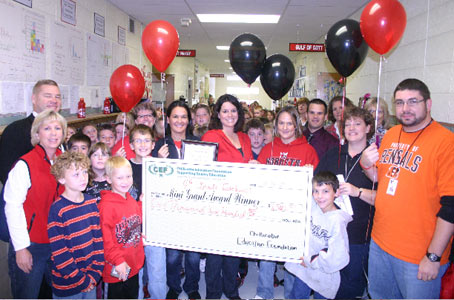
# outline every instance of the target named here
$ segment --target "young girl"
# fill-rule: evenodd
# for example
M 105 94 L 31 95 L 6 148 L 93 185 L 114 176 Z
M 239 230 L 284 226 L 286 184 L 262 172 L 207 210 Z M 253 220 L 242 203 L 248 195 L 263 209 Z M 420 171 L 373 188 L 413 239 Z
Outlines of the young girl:
M 88 155 L 91 163 L 89 183 L 87 187 L 85 192 L 90 195 L 97 197 L 98 204 L 100 200 L 100 190 L 110 190 L 110 186 L 107 182 L 105 172 L 105 164 L 109 157 L 111 156 L 110 149 L 107 145 L 101 142 L 93 144 L 90 149 Z
M 89 183 L 85 192 L 90 195 L 97 197 L 98 204 L 100 200 L 100 191 L 105 190 L 112 190 L 107 180 L 105 169 L 105 165 L 107 161 L 111 156 L 110 148 L 104 143 L 99 142 L 91 146 L 89 151 L 88 156 L 91 162 L 90 177 Z M 138 192 L 134 185 L 129 192 L 134 199 L 138 199 Z

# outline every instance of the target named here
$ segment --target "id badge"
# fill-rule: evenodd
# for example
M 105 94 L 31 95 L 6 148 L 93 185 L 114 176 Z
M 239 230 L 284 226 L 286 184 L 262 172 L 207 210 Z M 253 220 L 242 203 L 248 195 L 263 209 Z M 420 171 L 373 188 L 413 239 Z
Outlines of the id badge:
M 397 188 L 398 180 L 394 179 L 390 179 L 387 189 L 387 192 L 386 193 L 393 196 L 395 195 L 395 192 Z

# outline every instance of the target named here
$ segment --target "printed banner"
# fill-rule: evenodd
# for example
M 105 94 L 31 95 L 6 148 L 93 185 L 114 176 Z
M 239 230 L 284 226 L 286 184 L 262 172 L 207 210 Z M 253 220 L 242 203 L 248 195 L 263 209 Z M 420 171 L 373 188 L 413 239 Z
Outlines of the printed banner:
M 276 261 L 286 261 L 297 262 L 308 250 L 307 240 L 309 236 L 310 228 L 311 184 L 313 169 L 309 167 L 294 167 L 216 162 L 203 164 L 173 159 L 147 158 L 143 163 L 143 185 L 144 189 L 143 216 L 144 236 L 152 245 L 168 248 Z

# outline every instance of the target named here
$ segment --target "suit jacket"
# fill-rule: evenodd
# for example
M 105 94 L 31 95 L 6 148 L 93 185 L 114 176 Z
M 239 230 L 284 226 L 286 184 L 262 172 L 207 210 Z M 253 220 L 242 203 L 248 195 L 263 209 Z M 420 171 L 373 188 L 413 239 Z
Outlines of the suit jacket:
M 32 124 L 35 118 L 33 114 L 31 114 L 26 118 L 15 121 L 7 126 L 3 132 L 0 141 L 0 181 L 4 184 L 6 181 L 9 172 L 15 163 L 19 158 L 33 149 L 31 142 L 31 130 Z

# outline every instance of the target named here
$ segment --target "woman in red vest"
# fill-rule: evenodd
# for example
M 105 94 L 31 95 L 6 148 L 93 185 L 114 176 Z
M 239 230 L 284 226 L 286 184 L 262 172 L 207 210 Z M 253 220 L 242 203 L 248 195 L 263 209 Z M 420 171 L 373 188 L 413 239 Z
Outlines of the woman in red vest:
M 57 196 L 63 192 L 63 187 L 59 185 L 50 171 L 51 164 L 60 153 L 59 147 L 62 143 L 66 134 L 67 124 L 65 119 L 60 115 L 52 110 L 45 110 L 35 117 L 31 131 L 31 142 L 34 148 L 18 160 L 10 172 L 4 189 L 5 211 L 10 237 L 10 247 L 8 257 L 9 270 L 13 298 L 37 298 L 43 277 L 50 281 L 50 261 L 51 253 L 47 231 L 47 223 L 50 206 Z

